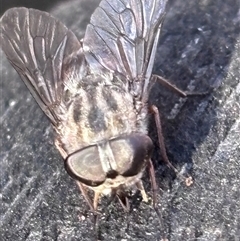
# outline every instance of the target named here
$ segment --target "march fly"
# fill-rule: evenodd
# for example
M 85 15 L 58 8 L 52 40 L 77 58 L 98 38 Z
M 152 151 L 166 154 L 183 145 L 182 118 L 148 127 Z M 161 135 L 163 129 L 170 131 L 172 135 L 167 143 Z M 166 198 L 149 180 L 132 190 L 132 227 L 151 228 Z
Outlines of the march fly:
M 149 92 L 155 80 L 152 76 L 152 70 L 167 0 L 102 0 L 92 16 L 83 39 L 79 41 L 72 31 L 48 13 L 33 9 L 21 8 L 13 8 L 6 11 L 0 21 L 1 39 L 1 47 L 9 61 L 18 73 L 43 111 L 49 118 L 56 133 L 55 143 L 63 158 L 66 170 L 71 177 L 75 179 L 91 209 L 96 211 L 100 195 L 116 195 L 120 200 L 123 206 L 127 208 L 126 191 L 135 187 L 141 191 L 143 199 L 147 202 L 147 197 L 141 180 L 144 170 L 148 167 L 154 191 L 156 187 L 156 183 L 151 158 L 153 147 L 152 141 L 148 135 L 148 118 L 150 108 L 155 114 L 160 146 L 165 161 L 171 166 L 167 158 L 161 132 L 161 126 L 157 108 L 148 106 Z M 93 201 L 89 198 L 88 189 L 94 190 L 94 197 Z

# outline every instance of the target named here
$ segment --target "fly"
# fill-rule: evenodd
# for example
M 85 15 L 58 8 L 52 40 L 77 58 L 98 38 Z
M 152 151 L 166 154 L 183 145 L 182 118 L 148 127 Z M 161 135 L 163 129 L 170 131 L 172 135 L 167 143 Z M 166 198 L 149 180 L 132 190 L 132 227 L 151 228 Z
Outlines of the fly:
M 162 22 L 164 17 L 167 0 L 141 0 L 137 1 L 125 0 L 102 0 L 99 6 L 94 12 L 88 25 L 83 40 L 79 41 L 72 31 L 48 13 L 33 9 L 19 8 L 13 8 L 6 11 L 0 21 L 1 35 L 1 47 L 9 61 L 18 73 L 43 111 L 48 116 L 56 133 L 55 143 L 63 158 L 66 170 L 70 176 L 76 180 L 81 191 L 92 210 L 96 211 L 100 195 L 117 195 L 124 207 L 128 206 L 126 191 L 134 187 L 140 190 L 145 201 L 148 201 L 141 179 L 144 171 L 148 166 L 154 191 L 156 187 L 154 172 L 151 160 L 153 145 L 152 141 L 148 135 L 148 116 L 149 112 L 148 99 L 150 90 L 156 79 L 151 75 Z M 152 107 L 155 116 L 161 150 L 165 161 L 171 166 L 166 155 L 157 108 Z M 94 191 L 94 198 L 91 202 L 86 187 Z

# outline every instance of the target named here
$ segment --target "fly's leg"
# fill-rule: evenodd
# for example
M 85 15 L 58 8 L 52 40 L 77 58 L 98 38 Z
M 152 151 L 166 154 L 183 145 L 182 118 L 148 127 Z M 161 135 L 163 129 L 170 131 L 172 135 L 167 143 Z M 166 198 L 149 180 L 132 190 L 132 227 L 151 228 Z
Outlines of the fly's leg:
M 161 122 L 159 112 L 157 107 L 153 105 L 150 108 L 151 111 L 154 115 L 155 123 L 156 123 L 158 139 L 160 148 L 161 155 L 163 159 L 163 160 L 169 168 L 171 168 L 181 180 L 185 181 L 185 184 L 188 186 L 192 185 L 192 178 L 191 176 L 186 178 L 181 174 L 178 171 L 171 163 L 168 158 L 166 151 L 166 149 L 164 141 L 164 137 L 163 135 Z
M 187 93 L 186 93 L 174 85 L 169 82 L 169 81 L 162 77 L 157 75 L 153 75 L 152 77 L 154 80 L 154 82 L 158 81 L 160 83 L 164 86 L 180 95 L 180 96 L 184 98 L 185 97 L 187 97 Z
M 149 176 L 150 176 L 152 192 L 153 192 L 153 207 L 156 208 L 157 198 L 157 194 L 158 188 L 155 176 L 155 172 L 154 167 L 152 163 L 151 158 L 148 163 Z M 136 183 L 136 187 L 140 190 L 142 197 L 145 202 L 148 202 L 149 200 L 144 188 L 144 187 L 141 180 L 140 180 Z
M 161 213 L 158 208 L 156 204 L 157 204 L 157 197 L 158 187 L 155 176 L 155 172 L 154 167 L 152 163 L 151 158 L 148 163 L 149 174 L 151 183 L 152 190 L 153 196 L 153 207 L 158 217 L 159 222 L 160 226 L 161 234 L 162 232 L 164 237 L 165 235 L 163 222 L 163 218 Z
M 86 189 L 81 183 L 77 181 L 77 184 L 85 200 L 89 206 L 91 211 L 95 213 L 96 209 L 95 210 L 94 205 L 92 201 L 91 201 Z
M 97 208 L 100 195 L 100 193 L 98 192 L 94 192 L 94 198 L 93 203 L 91 200 L 89 196 L 85 186 L 79 182 L 77 180 L 77 184 L 85 200 L 89 206 L 91 211 L 96 215 L 100 214 L 97 212 Z
M 138 190 L 140 190 L 142 197 L 144 201 L 144 202 L 148 202 L 148 197 L 146 193 L 143 185 L 141 180 L 136 183 L 136 188 L 137 186 Z
M 130 206 L 128 197 L 124 194 L 126 193 L 117 193 L 116 196 L 118 198 L 119 202 L 121 205 L 124 211 L 127 213 L 130 211 Z
M 94 212 L 96 212 L 98 204 L 99 199 L 100 197 L 100 193 L 99 192 L 95 192 L 94 195 L 93 206 Z
M 172 84 L 166 79 L 160 76 L 156 75 L 152 75 L 152 77 L 153 81 L 151 82 L 155 83 L 157 81 L 161 84 L 166 87 L 172 91 L 176 93 L 183 98 L 194 96 L 203 96 L 209 94 L 209 91 L 203 92 L 194 92 L 184 91 L 180 89 L 174 85 Z
M 158 215 L 159 213 L 159 212 L 156 205 L 157 201 L 157 194 L 158 188 L 155 176 L 155 172 L 154 167 L 151 160 L 149 160 L 148 166 L 150 179 L 151 183 L 152 190 L 153 196 L 153 206 L 157 213 Z
M 81 183 L 77 181 L 77 184 L 84 198 L 89 206 L 91 211 L 93 212 L 94 216 L 94 222 L 93 220 L 95 230 L 96 232 L 98 225 L 98 219 L 99 213 L 97 212 L 97 208 L 100 195 L 99 191 L 94 193 L 94 198 L 93 203 L 91 200 L 85 187 Z
M 168 167 L 174 170 L 177 175 L 178 173 L 178 172 L 176 168 L 172 165 L 168 158 L 166 151 L 166 149 L 164 141 L 164 137 L 163 135 L 161 122 L 159 113 L 158 108 L 154 105 L 153 104 L 150 108 L 151 111 L 154 115 L 155 123 L 156 123 L 158 139 L 160 148 L 161 154 L 162 157 L 164 162 L 166 163 Z

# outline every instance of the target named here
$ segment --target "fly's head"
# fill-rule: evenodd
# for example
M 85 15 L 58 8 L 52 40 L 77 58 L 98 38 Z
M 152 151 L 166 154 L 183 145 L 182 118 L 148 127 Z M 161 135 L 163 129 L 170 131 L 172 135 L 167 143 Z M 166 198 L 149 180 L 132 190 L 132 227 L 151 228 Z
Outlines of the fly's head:
M 103 142 L 99 144 L 86 147 L 68 156 L 65 161 L 65 167 L 67 171 L 73 178 L 94 190 L 94 191 L 105 194 L 110 194 L 115 192 L 119 189 L 124 189 L 135 184 L 140 180 L 142 173 L 151 157 L 153 146 L 152 140 L 146 135 L 139 133 L 131 133 L 131 134 L 123 136 Z

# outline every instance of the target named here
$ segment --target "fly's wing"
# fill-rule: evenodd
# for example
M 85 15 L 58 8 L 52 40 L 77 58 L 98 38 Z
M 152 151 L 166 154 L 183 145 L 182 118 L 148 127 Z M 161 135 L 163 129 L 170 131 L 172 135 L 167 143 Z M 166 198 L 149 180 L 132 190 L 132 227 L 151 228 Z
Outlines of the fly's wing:
M 148 90 L 149 84 L 149 79 L 151 74 L 161 25 L 165 11 L 165 8 L 167 0 L 103 0 L 93 14 L 90 23 L 87 28 L 83 42 L 83 49 L 85 53 L 85 56 L 93 72 L 100 71 L 103 69 L 107 69 L 113 73 L 122 75 L 127 80 L 133 83 L 139 83 L 141 91 L 138 94 L 144 93 Z
M 57 20 L 52 17 L 47 13 L 32 9 L 20 8 L 12 8 L 6 12 L 0 20 L 0 29 L 1 33 L 0 38 L 0 44 L 9 61 L 21 77 L 41 108 L 55 126 L 61 121 L 61 115 L 64 116 L 64 112 L 66 108 L 66 104 L 62 99 L 65 93 L 64 92 L 65 84 L 63 78 L 63 74 L 64 60 L 74 52 L 81 50 L 81 45 L 73 33 Z

